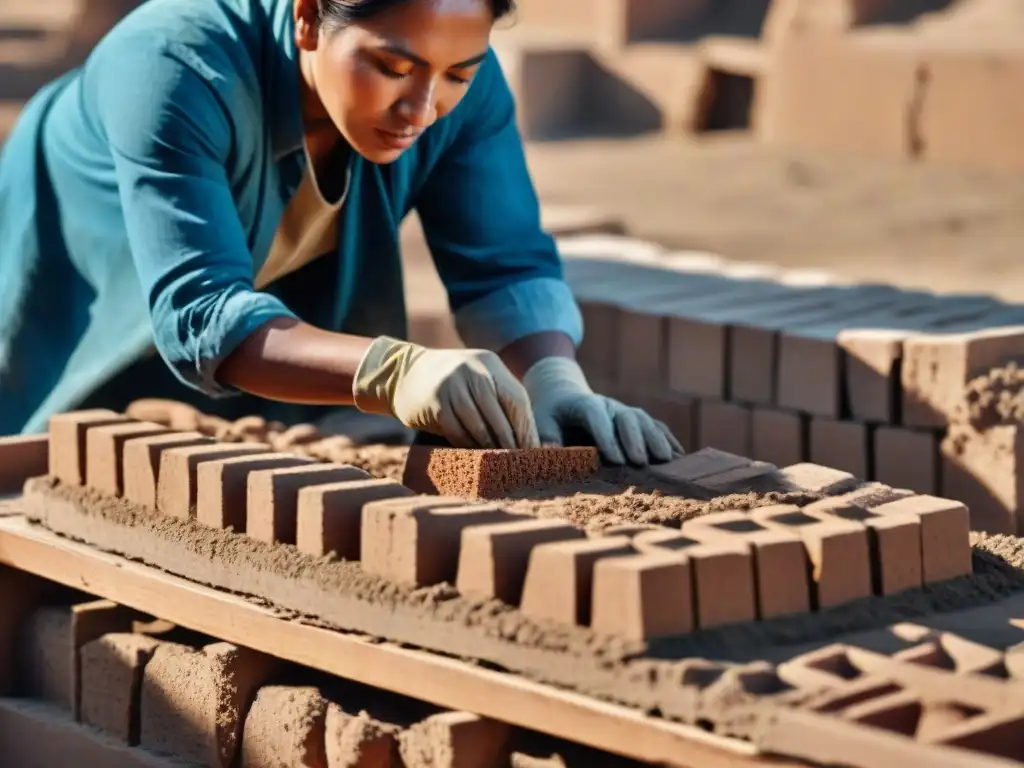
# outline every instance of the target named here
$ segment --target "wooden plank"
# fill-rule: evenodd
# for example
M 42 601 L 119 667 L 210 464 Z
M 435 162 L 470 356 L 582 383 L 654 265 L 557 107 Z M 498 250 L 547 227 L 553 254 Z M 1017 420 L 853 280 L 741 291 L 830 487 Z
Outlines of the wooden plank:
M 706 733 L 700 729 L 646 716 L 636 711 L 530 681 L 514 675 L 478 668 L 450 659 L 285 620 L 258 605 L 60 537 L 28 523 L 22 516 L 0 517 L 0 562 L 145 612 L 182 626 L 334 675 L 453 709 L 466 711 L 645 762 L 692 768 L 766 764 L 751 744 Z

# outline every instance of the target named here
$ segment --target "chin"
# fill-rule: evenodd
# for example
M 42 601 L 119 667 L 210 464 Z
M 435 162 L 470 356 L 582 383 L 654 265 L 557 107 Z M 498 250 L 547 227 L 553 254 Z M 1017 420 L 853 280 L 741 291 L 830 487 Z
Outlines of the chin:
M 374 164 L 381 165 L 387 165 L 396 161 L 404 154 L 405 150 L 391 150 L 374 147 L 372 148 L 355 148 L 364 159 Z

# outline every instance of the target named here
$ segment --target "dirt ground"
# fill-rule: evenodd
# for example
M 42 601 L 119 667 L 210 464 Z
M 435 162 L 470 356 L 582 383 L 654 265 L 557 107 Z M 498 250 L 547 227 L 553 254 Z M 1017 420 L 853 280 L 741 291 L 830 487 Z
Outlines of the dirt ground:
M 633 233 L 675 248 L 711 251 L 732 258 L 792 266 L 825 268 L 854 278 L 943 291 L 990 292 L 1009 300 L 1024 300 L 1024 175 L 1005 175 L 865 157 L 769 150 L 742 133 L 686 142 L 656 138 L 625 141 L 568 142 L 532 144 L 527 154 L 542 200 L 554 203 L 588 203 L 622 215 Z

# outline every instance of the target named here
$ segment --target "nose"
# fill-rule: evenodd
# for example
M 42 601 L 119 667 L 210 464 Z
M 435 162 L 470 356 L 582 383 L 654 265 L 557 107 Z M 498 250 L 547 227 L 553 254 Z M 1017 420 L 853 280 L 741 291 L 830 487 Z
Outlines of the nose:
M 438 115 L 438 107 L 436 97 L 436 81 L 432 80 L 413 85 L 396 104 L 398 114 L 411 126 L 418 130 L 424 130 L 432 125 Z

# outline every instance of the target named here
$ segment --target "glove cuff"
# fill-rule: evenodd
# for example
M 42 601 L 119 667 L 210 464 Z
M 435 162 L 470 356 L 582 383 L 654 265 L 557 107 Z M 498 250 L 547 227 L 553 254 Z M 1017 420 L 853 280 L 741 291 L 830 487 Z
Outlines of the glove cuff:
M 399 384 L 410 367 L 426 349 L 419 345 L 385 336 L 380 336 L 373 340 L 362 357 L 353 380 L 352 394 L 355 407 L 363 412 L 395 417 L 393 402 Z
M 530 396 L 532 402 L 536 402 L 545 397 L 551 397 L 556 393 L 571 392 L 575 394 L 594 394 L 583 371 L 576 361 L 566 357 L 552 356 L 543 358 L 532 365 L 522 377 L 522 384 Z

